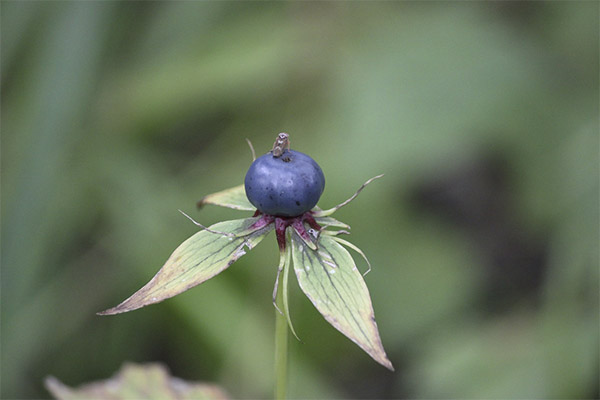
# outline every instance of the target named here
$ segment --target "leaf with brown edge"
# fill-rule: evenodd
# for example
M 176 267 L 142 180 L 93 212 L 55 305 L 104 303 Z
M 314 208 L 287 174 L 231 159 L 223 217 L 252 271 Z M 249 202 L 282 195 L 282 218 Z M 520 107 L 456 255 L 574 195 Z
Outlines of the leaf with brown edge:
M 244 185 L 241 185 L 215 193 L 206 196 L 197 202 L 197 207 L 200 208 L 206 204 L 210 204 L 234 209 L 248 211 L 254 211 L 257 209 L 247 199 Z
M 380 338 L 368 289 L 350 254 L 337 242 L 329 235 L 320 235 L 317 250 L 311 250 L 295 232 L 292 236 L 292 255 L 295 272 L 302 290 L 317 309 L 329 323 L 359 346 L 376 361 L 387 368 L 393 371 L 393 367 L 385 352 Z
M 223 234 L 215 233 L 203 230 L 195 234 L 182 243 L 172 254 L 155 276 L 143 287 L 119 305 L 99 313 L 99 315 L 111 315 L 134 310 L 152 304 L 157 303 L 181 293 L 213 277 L 223 271 L 256 245 L 269 233 L 273 225 L 271 224 L 257 230 L 249 229 L 259 218 L 258 217 L 220 222 L 209 227 L 214 231 L 223 232 Z

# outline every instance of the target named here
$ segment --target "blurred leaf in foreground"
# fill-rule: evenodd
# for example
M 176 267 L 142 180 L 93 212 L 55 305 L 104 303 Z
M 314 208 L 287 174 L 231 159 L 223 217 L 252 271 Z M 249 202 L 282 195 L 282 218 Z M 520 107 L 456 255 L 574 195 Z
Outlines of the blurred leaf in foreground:
M 45 385 L 49 392 L 57 399 L 61 400 L 80 399 L 109 400 L 144 399 L 179 400 L 194 399 L 219 400 L 229 398 L 223 389 L 216 385 L 211 384 L 185 381 L 171 376 L 165 366 L 161 364 L 148 364 L 144 365 L 132 364 L 125 364 L 116 375 L 106 380 L 89 383 L 76 388 L 71 388 L 65 385 L 56 378 L 51 376 L 46 378 Z

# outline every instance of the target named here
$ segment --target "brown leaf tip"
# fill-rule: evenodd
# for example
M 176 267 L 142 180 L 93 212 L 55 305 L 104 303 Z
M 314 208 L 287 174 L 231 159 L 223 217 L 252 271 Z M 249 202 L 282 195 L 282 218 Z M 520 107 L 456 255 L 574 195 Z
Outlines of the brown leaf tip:
M 197 201 L 196 205 L 197 209 L 201 209 L 206 203 L 205 202 L 206 196 Z

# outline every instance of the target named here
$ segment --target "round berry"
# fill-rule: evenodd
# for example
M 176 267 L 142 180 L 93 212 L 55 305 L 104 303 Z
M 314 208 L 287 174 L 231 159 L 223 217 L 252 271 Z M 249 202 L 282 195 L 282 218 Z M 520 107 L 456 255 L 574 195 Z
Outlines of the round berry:
M 260 211 L 264 214 L 285 217 L 293 217 L 298 216 L 311 209 L 316 205 L 324 189 L 325 179 L 322 171 L 318 164 L 309 156 L 300 152 L 292 150 L 285 150 L 278 158 L 270 152 L 256 159 L 249 168 L 245 178 L 245 189 L 248 200 Z

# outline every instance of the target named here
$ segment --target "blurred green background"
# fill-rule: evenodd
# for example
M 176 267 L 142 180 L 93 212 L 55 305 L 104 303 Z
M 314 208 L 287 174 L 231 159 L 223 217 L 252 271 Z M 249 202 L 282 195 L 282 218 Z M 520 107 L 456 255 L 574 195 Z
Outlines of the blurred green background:
M 71 386 L 112 375 L 124 361 L 165 363 L 179 378 L 217 382 L 237 398 L 267 398 L 272 392 L 274 310 L 270 301 L 278 257 L 274 235 L 215 279 L 173 299 L 122 316 L 98 317 L 94 313 L 115 305 L 146 283 L 180 242 L 197 230 L 177 209 L 182 208 L 204 224 L 244 217 L 245 213 L 208 206 L 196 213 L 195 202 L 204 195 L 240 184 L 252 159 L 244 138 L 251 139 L 259 154 L 269 150 L 278 131 L 289 132 L 293 147 L 317 159 L 328 181 L 319 206 L 330 207 L 350 196 L 368 177 L 386 173 L 336 216 L 354 227 L 350 240 L 366 252 L 375 269 L 366 277 L 384 345 L 397 371 L 386 371 L 325 322 L 293 282 L 292 317 L 303 343 L 291 343 L 290 398 L 598 398 L 599 350 L 599 117 L 599 2 L 250 2 L 1 2 L 2 159 L 1 344 L 2 398 L 44 398 L 43 378 L 50 373 Z

